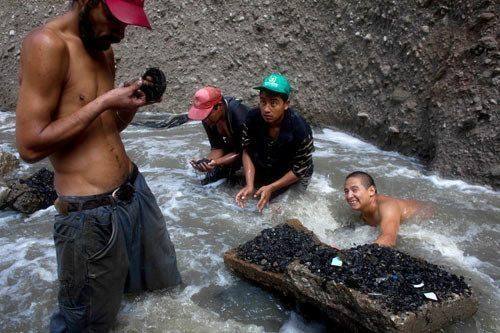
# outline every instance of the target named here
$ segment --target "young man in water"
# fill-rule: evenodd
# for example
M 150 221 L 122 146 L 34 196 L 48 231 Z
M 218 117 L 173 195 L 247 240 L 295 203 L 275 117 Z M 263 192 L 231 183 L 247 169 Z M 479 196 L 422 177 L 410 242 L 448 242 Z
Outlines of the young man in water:
M 118 312 L 123 292 L 136 292 L 176 286 L 182 281 L 177 267 L 175 250 L 170 238 L 160 209 L 144 178 L 126 154 L 120 133 L 130 122 L 139 108 L 146 104 L 145 94 L 140 91 L 140 80 L 125 87 L 114 88 L 115 62 L 111 45 L 123 39 L 126 26 L 133 25 L 151 28 L 141 0 L 79 0 L 73 2 L 69 11 L 28 34 L 22 43 L 19 97 L 16 112 L 16 137 L 19 153 L 24 160 L 31 163 L 49 157 L 55 172 L 55 187 L 59 196 L 55 206 L 59 213 L 55 218 L 54 237 L 57 257 L 59 286 L 59 310 L 51 317 L 50 332 L 104 332 L 110 329 Z
M 346 177 L 344 188 L 344 195 L 347 202 L 353 210 L 361 212 L 361 217 L 369 226 L 380 226 L 380 233 L 375 243 L 384 246 L 392 247 L 396 245 L 397 236 L 399 228 L 401 222 L 413 216 L 420 210 L 424 208 L 424 204 L 414 200 L 399 199 L 384 195 L 378 194 L 376 186 L 372 177 L 367 173 L 360 171 L 355 171 Z
M 296 111 L 289 107 L 289 100 L 291 89 L 289 82 L 283 75 L 273 73 L 264 79 L 263 84 L 256 88 L 259 92 L 259 107 L 251 110 L 248 115 L 242 134 L 243 156 L 243 163 L 246 186 L 238 192 L 235 198 L 240 207 L 244 207 L 247 199 L 252 196 L 259 199 L 257 206 L 260 213 L 272 198 L 282 193 L 292 185 L 298 182 L 303 188 L 307 187 L 313 172 L 313 164 L 312 155 L 314 148 L 312 132 L 310 126 Z M 255 192 L 255 184 L 259 184 L 260 188 Z
M 189 111 L 188 117 L 193 120 L 201 120 L 208 137 L 211 148 L 210 152 L 207 157 L 199 161 L 192 160 L 191 165 L 197 170 L 208 174 L 202 181 L 203 185 L 216 181 L 222 178 L 230 177 L 232 173 L 241 168 L 241 140 L 242 128 L 249 111 L 248 107 L 241 103 L 241 101 L 232 97 L 223 97 L 220 89 L 212 86 L 206 86 L 195 93 L 192 106 Z

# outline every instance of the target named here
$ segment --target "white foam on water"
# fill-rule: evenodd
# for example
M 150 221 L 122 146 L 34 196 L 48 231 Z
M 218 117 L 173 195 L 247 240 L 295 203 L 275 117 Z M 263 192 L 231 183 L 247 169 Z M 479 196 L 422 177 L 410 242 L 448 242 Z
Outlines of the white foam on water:
M 500 195 L 500 192 L 494 191 L 489 187 L 476 185 L 472 185 L 460 180 L 454 180 L 442 178 L 436 175 L 432 175 L 423 177 L 428 180 L 432 183 L 438 188 L 442 188 L 458 190 L 465 193 L 485 193 L 489 194 Z
M 389 153 L 382 151 L 378 148 L 373 145 L 363 141 L 345 133 L 328 129 L 323 129 L 321 133 L 314 133 L 314 137 L 315 141 L 322 140 L 332 142 L 340 145 L 347 148 L 354 148 L 365 152 L 380 153 Z
M 264 328 L 252 324 L 248 325 L 239 323 L 231 319 L 227 320 L 222 320 L 217 313 L 199 306 L 191 300 L 191 297 L 198 292 L 197 288 L 188 287 L 179 293 L 174 292 L 167 294 L 152 293 L 138 298 L 132 302 L 128 301 L 119 314 L 118 320 L 120 325 L 115 332 L 142 332 L 145 328 L 147 331 L 158 332 L 229 332 L 227 333 L 239 332 L 258 333 L 265 332 Z
M 330 243 L 329 233 L 339 227 L 339 225 L 331 211 L 329 209 L 329 201 L 327 197 L 323 196 L 318 196 L 307 192 L 304 196 L 308 199 L 301 198 L 295 199 L 291 202 L 288 202 L 285 208 L 285 218 L 298 218 L 302 223 L 306 227 L 315 233 L 319 239 L 327 243 Z
M 281 328 L 280 327 L 279 333 L 318 333 L 327 331 L 325 326 L 317 322 L 307 323 L 303 320 L 303 318 L 298 315 L 294 312 L 291 312 L 289 318 Z
M 22 219 L 22 214 L 20 213 L 12 212 L 8 212 L 10 213 L 0 216 L 0 228 L 2 228 L 11 222 Z
M 45 209 L 40 210 L 28 216 L 24 221 L 25 223 L 28 222 L 32 222 L 40 220 L 41 217 L 50 217 L 54 216 L 57 212 L 54 206 L 52 205 Z
M 191 122 L 180 127 L 171 129 L 154 129 L 131 126 L 124 133 L 125 145 L 131 156 L 139 165 L 159 203 L 177 252 L 181 273 L 188 286 L 180 291 L 148 293 L 134 299 L 128 299 L 119 315 L 117 332 L 140 332 L 144 331 L 173 332 L 262 332 L 267 329 L 258 325 L 246 325 L 231 319 L 224 319 L 216 312 L 198 305 L 191 298 L 210 286 L 233 287 L 241 281 L 224 267 L 222 256 L 224 252 L 259 233 L 263 229 L 289 218 L 298 218 L 325 242 L 343 248 L 374 242 L 379 229 L 360 224 L 354 228 L 342 227 L 347 219 L 344 213 L 337 211 L 342 200 L 338 179 L 329 173 L 348 172 L 352 168 L 367 170 L 385 178 L 389 185 L 418 182 L 431 192 L 423 196 L 438 199 L 446 197 L 446 204 L 457 211 L 448 213 L 453 220 L 464 208 L 479 212 L 479 207 L 491 214 L 500 209 L 496 205 L 498 193 L 483 187 L 426 175 L 422 167 L 412 159 L 392 152 L 386 152 L 346 134 L 329 129 L 315 131 L 315 160 L 319 161 L 307 193 L 301 197 L 290 191 L 280 197 L 261 214 L 256 211 L 256 200 L 251 200 L 245 209 L 239 209 L 233 200 L 238 188 L 228 188 L 223 181 L 203 187 L 198 182 L 205 174 L 195 172 L 189 164 L 191 158 L 206 156 L 209 144 L 199 122 Z M 14 239 L 0 238 L 0 296 L 5 295 L 10 300 L 0 302 L 0 309 L 15 307 L 9 315 L 9 323 L 33 320 L 32 330 L 37 331 L 46 326 L 46 308 L 55 305 L 54 294 L 45 299 L 33 299 L 34 293 L 45 295 L 39 289 L 57 288 L 55 252 L 51 235 L 38 239 L 41 228 L 37 222 L 47 220 L 56 212 L 51 207 L 26 218 L 19 214 L 0 215 L 0 231 L 15 225 L 24 236 Z M 481 234 L 498 232 L 499 227 L 492 222 L 485 223 L 479 214 L 471 228 L 451 228 L 449 223 L 441 230 L 435 231 L 431 226 L 402 225 L 400 237 L 428 250 L 424 257 L 431 261 L 436 256 L 455 270 L 465 271 L 472 280 L 481 298 L 478 321 L 494 321 L 494 305 L 499 303 L 498 281 L 493 278 L 499 274 L 493 258 L 487 262 L 480 254 L 468 255 L 467 246 L 473 246 L 469 239 Z M 282 326 L 281 332 L 319 332 L 323 327 L 305 321 L 292 311 L 290 317 Z M 4 121 L 0 112 L 0 126 L 6 125 L 8 136 L 13 128 L 13 117 Z M 13 142 L 0 145 L 17 154 Z M 440 216 L 436 223 L 449 222 L 450 216 Z M 22 168 L 28 169 L 28 165 L 22 162 Z M 320 169 L 325 165 L 332 170 Z M 30 228 L 36 224 L 39 229 Z
M 318 173 L 314 173 L 311 179 L 311 182 L 309 186 L 309 190 L 313 192 L 318 192 L 322 194 L 330 194 L 336 191 L 332 186 L 330 179 L 331 178 L 327 175 L 322 174 Z
M 15 240 L 4 238 L 0 238 L 0 252 L 2 255 L 0 258 L 0 265 L 4 267 L 0 273 L 0 293 L 5 295 L 14 290 L 19 289 L 19 285 L 27 281 L 19 281 L 16 277 L 21 271 L 29 272 L 31 276 L 36 275 L 41 279 L 50 282 L 54 282 L 57 278 L 55 267 L 55 262 L 51 262 L 55 257 L 55 251 L 53 247 L 53 241 L 50 239 L 43 239 L 21 237 Z M 27 253 L 31 250 L 36 252 L 39 255 L 33 258 Z M 53 263 L 49 268 L 46 263 Z M 13 285 L 10 283 L 16 281 Z

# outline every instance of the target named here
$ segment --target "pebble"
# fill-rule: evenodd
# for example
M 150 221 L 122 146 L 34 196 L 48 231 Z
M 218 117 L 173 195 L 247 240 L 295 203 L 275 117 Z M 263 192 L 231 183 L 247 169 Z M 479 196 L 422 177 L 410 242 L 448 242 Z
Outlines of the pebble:
M 390 126 L 389 128 L 389 132 L 395 134 L 401 133 L 400 132 L 398 128 L 394 126 Z
M 487 48 L 490 49 L 496 49 L 498 46 L 497 42 L 494 36 L 487 36 L 482 38 L 478 41 L 482 44 Z
M 425 33 L 429 33 L 430 31 L 430 30 L 429 26 L 425 25 L 421 27 L 421 30 Z

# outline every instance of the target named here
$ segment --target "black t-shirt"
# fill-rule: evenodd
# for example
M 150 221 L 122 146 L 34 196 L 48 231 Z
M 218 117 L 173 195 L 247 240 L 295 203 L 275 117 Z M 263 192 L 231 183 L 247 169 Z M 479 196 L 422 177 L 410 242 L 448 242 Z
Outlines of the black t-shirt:
M 228 125 L 229 137 L 223 137 L 219 132 L 216 125 L 210 126 L 204 123 L 203 124 L 209 140 L 212 149 L 223 149 L 226 153 L 233 152 L 241 152 L 241 138 L 242 128 L 250 108 L 241 103 L 241 101 L 232 97 L 223 97 L 223 101 L 225 104 L 227 110 L 226 115 L 226 121 Z
M 268 125 L 262 117 L 259 108 L 253 108 L 248 114 L 247 119 L 243 128 L 242 141 L 242 146 L 249 154 L 256 169 L 256 177 L 262 177 L 271 182 L 275 181 L 282 177 L 290 170 L 299 178 L 302 185 L 307 186 L 313 173 L 313 163 L 312 154 L 314 150 L 313 138 L 311 129 L 307 122 L 294 110 L 289 108 L 286 112 L 281 125 L 278 137 L 274 140 L 268 136 Z

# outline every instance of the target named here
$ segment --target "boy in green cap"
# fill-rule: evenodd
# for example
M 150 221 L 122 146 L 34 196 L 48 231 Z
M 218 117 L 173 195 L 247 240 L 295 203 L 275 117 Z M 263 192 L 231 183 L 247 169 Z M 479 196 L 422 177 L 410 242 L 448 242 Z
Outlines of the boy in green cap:
M 243 153 L 242 157 L 246 186 L 238 192 L 235 198 L 240 207 L 244 207 L 248 197 L 253 196 L 259 199 L 257 206 L 261 213 L 270 199 L 271 199 L 287 190 L 292 184 L 299 183 L 304 189 L 308 185 L 313 172 L 312 153 L 314 149 L 312 133 L 310 126 L 296 111 L 289 107 L 289 100 L 291 89 L 289 82 L 285 77 L 279 74 L 273 73 L 264 79 L 263 83 L 254 89 L 259 90 L 259 107 L 250 110 L 242 130 L 242 141 Z M 256 183 L 261 187 L 255 192 Z

